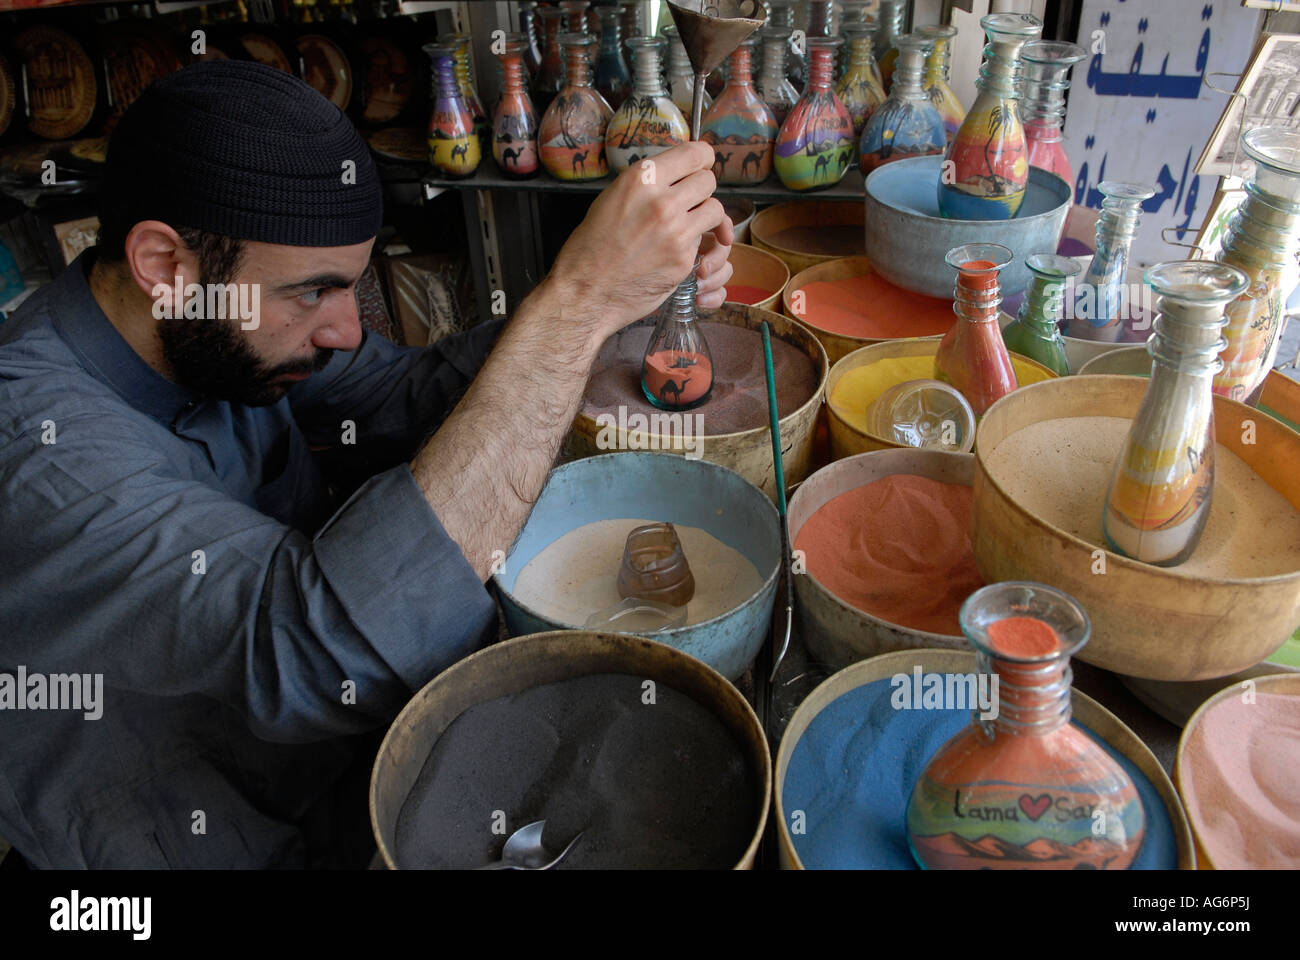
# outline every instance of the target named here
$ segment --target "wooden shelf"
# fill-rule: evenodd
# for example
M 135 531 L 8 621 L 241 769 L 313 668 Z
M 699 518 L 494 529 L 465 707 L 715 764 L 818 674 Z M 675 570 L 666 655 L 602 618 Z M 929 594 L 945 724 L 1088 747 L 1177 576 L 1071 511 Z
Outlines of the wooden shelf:
M 500 190 L 545 193 L 593 194 L 600 192 L 613 181 L 613 175 L 597 180 L 569 182 L 557 180 L 542 174 L 527 180 L 508 179 L 488 160 L 471 178 L 459 179 L 441 177 L 432 172 L 426 173 L 422 180 L 426 199 L 446 190 Z M 813 192 L 800 192 L 789 190 L 774 176 L 758 186 L 717 186 L 716 195 L 723 198 L 744 197 L 761 202 L 801 199 L 861 201 L 864 195 L 862 174 L 855 168 L 849 170 L 839 184 L 833 187 Z

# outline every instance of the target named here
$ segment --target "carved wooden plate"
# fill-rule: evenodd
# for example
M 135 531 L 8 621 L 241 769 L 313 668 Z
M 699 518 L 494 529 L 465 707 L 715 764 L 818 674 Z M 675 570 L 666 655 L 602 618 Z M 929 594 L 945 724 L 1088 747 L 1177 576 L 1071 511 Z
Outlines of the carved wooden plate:
M 342 110 L 346 110 L 351 99 L 353 87 L 352 69 L 343 50 L 331 38 L 318 34 L 307 34 L 297 38 L 296 45 L 303 62 L 303 80 L 323 95 Z
M 92 62 L 81 45 L 65 31 L 50 26 L 35 26 L 19 34 L 15 41 L 15 48 L 25 67 L 30 116 L 27 124 L 32 133 L 47 139 L 65 139 L 75 136 L 83 130 L 90 121 L 94 112 L 98 89 Z
M 270 66 L 290 74 L 294 73 L 289 61 L 281 47 L 272 39 L 264 34 L 248 33 L 240 36 L 239 41 L 254 60 L 265 65 Z

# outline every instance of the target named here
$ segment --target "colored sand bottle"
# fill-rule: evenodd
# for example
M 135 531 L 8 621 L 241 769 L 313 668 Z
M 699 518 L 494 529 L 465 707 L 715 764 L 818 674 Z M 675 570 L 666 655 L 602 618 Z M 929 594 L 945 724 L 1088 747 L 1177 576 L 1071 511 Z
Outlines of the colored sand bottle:
M 949 147 L 938 187 L 939 208 L 944 217 L 967 220 L 1000 220 L 1014 217 L 1023 202 L 1028 179 L 1027 145 L 1019 109 L 1018 63 L 1021 46 L 1038 36 L 1043 22 L 1029 14 L 997 13 L 980 19 L 988 39 L 976 84 L 980 92 Z
M 917 28 L 914 32 L 927 39 L 934 41 L 934 47 L 927 56 L 923 84 L 943 122 L 947 142 L 952 142 L 967 113 L 950 85 L 951 42 L 958 32 L 955 26 L 928 25 Z
M 1060 177 L 1073 189 L 1075 185 L 1073 168 L 1063 148 L 1062 130 L 1065 113 L 1065 92 L 1070 86 L 1069 74 L 1073 66 L 1087 56 L 1085 49 L 1077 44 L 1060 41 L 1035 40 L 1027 43 L 1021 51 L 1022 115 L 1028 146 L 1028 159 L 1030 166 L 1046 170 Z
M 1212 380 L 1223 364 L 1218 357 L 1223 345 L 1224 307 L 1247 288 L 1248 277 L 1232 266 L 1206 261 L 1176 261 L 1154 265 L 1146 271 L 1145 280 L 1158 294 L 1155 330 L 1147 345 L 1153 361 L 1151 380 L 1113 470 L 1103 518 L 1103 530 L 1108 547 L 1125 556 L 1162 567 L 1183 563 L 1195 549 L 1208 518 L 1214 483 L 1215 439 Z
M 1009 350 L 1037 361 L 1050 369 L 1059 376 L 1067 376 L 1070 372 L 1059 323 L 1063 315 L 1063 303 L 1072 281 L 1083 269 L 1073 258 L 1037 253 L 1027 258 L 1026 263 L 1031 275 L 1030 283 L 1016 319 L 1002 330 L 1003 340 Z
M 998 277 L 999 271 L 1014 260 L 1011 250 L 999 244 L 975 243 L 952 248 L 944 260 L 957 271 L 953 310 L 958 318 L 940 343 L 936 357 L 936 378 L 955 386 L 966 398 L 977 417 L 982 416 L 994 402 L 1017 388 L 1018 382 L 998 325 L 1001 294 Z
M 895 45 L 895 39 L 904 32 L 907 15 L 907 0 L 880 0 L 878 11 L 878 28 L 875 40 L 874 54 L 881 73 L 882 86 L 886 93 L 892 91 L 893 77 L 899 52 Z
M 614 170 L 620 172 L 648 157 L 658 154 L 689 139 L 689 130 L 682 112 L 668 95 L 661 77 L 661 53 L 666 42 L 660 37 L 635 37 L 625 42 L 632 53 L 635 72 L 633 90 L 609 122 L 605 139 L 607 156 Z
M 869 118 L 885 101 L 885 94 L 877 78 L 872 47 L 873 38 L 871 25 L 859 22 L 846 22 L 841 30 L 848 39 L 850 50 L 848 67 L 837 87 L 837 94 L 849 112 L 853 125 L 853 134 L 856 154 L 858 141 Z
M 778 129 L 799 99 L 799 94 L 787 76 L 786 63 L 791 32 L 790 28 L 774 27 L 764 27 L 760 32 L 763 54 L 763 66 L 759 81 L 759 92 L 764 102 L 771 111 Z
M 523 59 L 528 78 L 536 77 L 541 65 L 542 56 L 537 13 L 537 3 L 532 0 L 520 3 L 519 17 L 520 29 L 526 40 L 527 44 L 523 54 Z
M 684 46 L 681 41 L 676 26 L 665 27 L 662 33 L 668 44 L 667 51 L 667 63 L 665 71 L 669 94 L 673 102 L 684 116 L 689 116 L 693 103 L 695 76 Z M 708 109 L 713 100 L 707 92 L 704 95 L 704 109 Z
M 754 90 L 751 80 L 751 56 L 757 42 L 751 37 L 743 41 L 730 56 L 729 80 L 726 87 L 703 118 L 701 140 L 712 146 L 715 152 L 714 170 L 718 184 L 747 185 L 762 183 L 771 172 L 773 147 L 777 128 L 772 112 Z
M 864 175 L 890 161 L 911 157 L 943 153 L 947 143 L 942 117 L 921 83 L 925 57 L 933 42 L 914 34 L 904 34 L 893 39 L 899 53 L 893 86 L 885 102 L 872 114 L 864 126 L 859 144 L 859 165 Z
M 429 160 L 435 170 L 448 178 L 462 178 L 472 176 L 479 164 L 482 156 L 481 144 L 474 131 L 474 119 L 466 104 L 455 74 L 455 48 L 445 44 L 426 44 L 422 48 L 432 61 L 434 81 L 434 106 L 430 119 L 428 131 Z
M 1127 321 L 1135 319 L 1136 300 L 1130 298 L 1127 280 L 1130 247 L 1141 220 L 1141 203 L 1155 194 L 1152 188 L 1136 184 L 1104 180 L 1098 188 L 1104 197 L 1096 226 L 1096 249 L 1072 307 L 1067 333 L 1071 337 L 1106 342 L 1118 342 Z
M 1146 826 L 1141 798 L 1129 774 L 1093 737 L 1072 723 L 1070 657 L 1085 645 L 1090 635 L 1090 619 L 1074 599 L 1057 589 L 1036 583 L 1007 581 L 980 588 L 964 602 L 959 618 L 963 632 L 976 651 L 978 672 L 993 677 L 996 709 L 972 715 L 972 723 L 946 742 L 929 761 L 912 791 L 906 813 L 908 846 L 923 869 L 1121 870 L 1129 868 L 1140 851 Z
M 503 50 L 499 55 L 503 73 L 503 92 L 495 110 L 492 132 L 492 155 L 503 175 L 512 178 L 523 179 L 535 176 L 540 170 L 538 150 L 538 118 L 526 90 L 524 79 L 524 57 L 528 48 L 527 38 L 522 34 L 506 34 Z
M 710 351 L 698 321 L 696 305 L 697 282 L 694 269 L 691 275 L 681 283 L 662 308 L 643 360 L 642 391 L 651 404 L 665 410 L 684 410 L 699 406 L 707 400 L 713 385 L 713 366 Z
M 491 146 L 490 126 L 486 112 L 474 86 L 470 68 L 469 51 L 470 35 L 462 33 L 441 34 L 438 38 L 438 43 L 454 47 L 454 67 L 455 75 L 467 108 L 472 116 L 475 135 L 479 138 L 482 152 L 487 153 Z
M 1255 163 L 1255 171 L 1245 182 L 1246 198 L 1231 217 L 1217 260 L 1245 272 L 1251 284 L 1227 309 L 1226 348 L 1222 356 L 1224 367 L 1214 379 L 1214 392 L 1253 404 L 1274 362 L 1281 336 L 1284 305 L 1297 280 L 1296 246 L 1300 235 L 1300 132 L 1277 126 L 1252 129 L 1242 136 L 1242 149 Z
M 837 185 L 847 169 L 852 152 L 852 122 L 847 110 L 831 86 L 835 52 L 843 41 L 837 37 L 808 37 L 807 42 L 811 61 L 808 89 L 781 126 L 776 142 L 774 163 L 778 176 L 787 188 L 799 191 L 812 191 Z
M 849 29 L 850 24 L 860 24 L 866 27 L 872 49 L 871 68 L 875 84 L 881 91 L 882 100 L 884 91 L 881 75 L 874 54 L 874 41 L 878 28 L 878 23 L 874 10 L 877 0 L 842 0 L 838 5 L 841 9 L 839 32 L 847 38 L 849 43 L 840 51 L 837 76 L 842 79 L 849 69 L 852 57 L 851 35 L 856 31 Z
M 595 87 L 616 112 L 622 104 L 632 89 L 632 78 L 622 53 L 621 32 L 621 12 L 617 6 L 601 6 L 598 11 L 601 25 L 599 53 L 595 70 Z
M 543 48 L 541 64 L 533 79 L 533 96 L 536 109 L 543 112 L 547 109 L 564 84 L 564 61 L 559 39 L 563 31 L 564 12 L 554 7 L 542 7 L 535 12 L 540 19 Z
M 561 40 L 566 60 L 565 84 L 546 111 L 541 123 L 539 135 L 541 159 L 548 173 L 560 180 L 574 181 L 598 179 L 609 173 L 605 144 L 605 133 L 613 111 L 591 84 L 590 53 L 597 41 L 586 34 L 566 33 Z

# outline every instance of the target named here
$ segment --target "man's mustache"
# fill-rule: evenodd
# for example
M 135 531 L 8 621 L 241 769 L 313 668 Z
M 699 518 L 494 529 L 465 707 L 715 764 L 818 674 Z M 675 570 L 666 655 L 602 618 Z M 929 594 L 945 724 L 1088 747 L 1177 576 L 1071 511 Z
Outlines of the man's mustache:
M 328 364 L 333 354 L 333 349 L 317 348 L 312 358 L 294 361 L 279 365 L 268 371 L 266 375 L 266 379 L 273 379 L 287 375 L 311 374 L 320 370 Z

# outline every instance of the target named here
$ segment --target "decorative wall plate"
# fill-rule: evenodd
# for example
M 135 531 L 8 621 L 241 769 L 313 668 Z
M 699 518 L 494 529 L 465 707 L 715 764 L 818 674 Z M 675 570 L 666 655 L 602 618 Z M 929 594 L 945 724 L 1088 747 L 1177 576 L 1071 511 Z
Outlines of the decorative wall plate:
M 0 54 L 0 137 L 6 133 L 12 120 L 16 105 L 16 88 L 13 74 L 6 59 Z
M 28 127 L 35 135 L 48 139 L 66 139 L 77 135 L 88 125 L 94 113 L 98 89 L 93 64 L 80 43 L 65 31 L 50 26 L 36 26 L 22 32 L 15 40 L 14 46 L 26 70 L 27 93 L 30 113 Z
M 272 39 L 264 34 L 254 33 L 247 33 L 240 36 L 239 41 L 247 52 L 255 61 L 290 74 L 294 73 L 289 60 L 279 45 Z
M 407 162 L 422 162 L 427 160 L 428 150 L 426 135 L 421 129 L 412 127 L 394 127 L 381 130 L 369 136 L 368 143 L 374 151 L 384 157 Z
M 380 124 L 390 122 L 404 110 L 411 98 L 414 84 L 412 63 L 401 47 L 386 37 L 372 35 L 361 42 L 360 47 L 365 57 L 366 85 L 366 100 L 362 120 L 367 124 Z
M 320 34 L 307 34 L 297 38 L 296 45 L 303 62 L 303 80 L 323 95 L 342 110 L 346 110 L 351 100 L 353 87 L 352 69 L 343 50 L 332 39 Z

